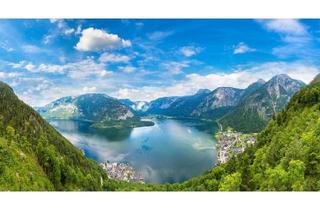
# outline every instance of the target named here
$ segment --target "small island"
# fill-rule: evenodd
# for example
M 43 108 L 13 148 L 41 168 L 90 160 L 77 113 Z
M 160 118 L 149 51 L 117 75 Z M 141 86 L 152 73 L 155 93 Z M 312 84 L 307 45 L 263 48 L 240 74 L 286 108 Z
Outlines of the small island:
M 254 144 L 255 143 L 257 138 L 257 134 L 255 133 L 249 134 L 245 134 L 238 132 L 232 130 L 232 129 L 228 129 L 225 131 L 221 131 L 216 134 L 217 143 L 216 147 L 217 149 L 218 163 L 221 164 L 225 163 L 228 159 L 241 153 L 249 146 Z
M 150 121 L 133 118 L 134 119 L 120 120 L 112 120 L 101 122 L 95 123 L 91 125 L 92 128 L 101 129 L 115 128 L 119 129 L 124 128 L 133 128 L 138 127 L 153 126 L 154 124 L 154 122 Z
M 142 176 L 135 172 L 135 171 L 131 165 L 127 163 L 119 162 L 121 163 L 116 162 L 112 162 L 106 161 L 108 162 L 102 163 L 100 164 L 102 168 L 106 171 L 109 178 L 112 179 L 129 182 L 133 182 L 144 183 L 144 178 L 143 180 Z

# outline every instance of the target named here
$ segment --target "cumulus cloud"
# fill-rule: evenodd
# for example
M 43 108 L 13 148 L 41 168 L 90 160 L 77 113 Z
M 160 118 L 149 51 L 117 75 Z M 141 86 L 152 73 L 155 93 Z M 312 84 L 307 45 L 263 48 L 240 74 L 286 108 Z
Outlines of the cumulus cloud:
M 251 48 L 243 42 L 241 42 L 235 46 L 234 45 L 234 49 L 233 54 L 242 54 L 255 51 L 255 49 Z
M 80 51 L 98 51 L 111 49 L 115 49 L 127 47 L 131 47 L 131 42 L 128 40 L 123 39 L 119 37 L 119 36 L 115 34 L 107 33 L 106 31 L 98 29 L 95 29 L 91 27 L 83 30 L 79 41 L 76 45 L 75 48 Z
M 126 55 L 123 55 L 110 53 L 104 52 L 106 53 L 101 54 L 99 58 L 100 63 L 101 62 L 118 63 L 125 63 L 130 61 L 131 59 L 132 58 Z
M 201 51 L 201 48 L 192 46 L 185 46 L 179 49 L 179 50 L 183 55 L 187 57 L 191 57 L 197 54 Z

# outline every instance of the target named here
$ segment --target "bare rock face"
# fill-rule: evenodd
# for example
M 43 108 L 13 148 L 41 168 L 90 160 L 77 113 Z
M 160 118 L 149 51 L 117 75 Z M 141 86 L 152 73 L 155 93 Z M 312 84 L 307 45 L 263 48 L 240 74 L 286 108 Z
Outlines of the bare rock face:
M 192 113 L 191 115 L 196 116 L 200 116 L 205 113 L 212 111 L 218 108 L 236 106 L 238 103 L 244 91 L 244 90 L 234 88 L 226 87 L 222 87 L 216 89 L 212 92 L 206 97 L 204 99 L 199 105 Z
M 257 132 L 264 128 L 267 123 L 275 113 L 281 111 L 287 104 L 293 95 L 305 85 L 302 81 L 292 79 L 287 75 L 282 74 L 275 76 L 255 90 L 244 96 L 237 107 L 221 119 L 220 122 L 225 128 L 229 126 L 239 131 L 246 132 Z

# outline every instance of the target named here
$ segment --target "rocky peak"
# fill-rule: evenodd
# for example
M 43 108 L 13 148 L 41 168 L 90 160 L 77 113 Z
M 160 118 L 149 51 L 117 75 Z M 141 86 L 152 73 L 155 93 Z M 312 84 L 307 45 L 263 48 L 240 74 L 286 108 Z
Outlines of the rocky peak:
M 267 90 L 270 95 L 275 94 L 277 98 L 280 97 L 281 93 L 281 90 L 283 90 L 287 92 L 291 95 L 292 93 L 296 92 L 305 85 L 302 81 L 297 80 L 293 79 L 287 75 L 285 74 L 279 74 L 281 75 L 277 75 L 270 79 L 265 85 L 267 89 Z
M 267 82 L 265 80 L 261 79 L 258 80 L 254 83 L 252 84 L 265 84 Z
M 196 95 L 204 94 L 208 94 L 212 91 L 211 90 L 207 89 L 199 89 L 196 93 Z

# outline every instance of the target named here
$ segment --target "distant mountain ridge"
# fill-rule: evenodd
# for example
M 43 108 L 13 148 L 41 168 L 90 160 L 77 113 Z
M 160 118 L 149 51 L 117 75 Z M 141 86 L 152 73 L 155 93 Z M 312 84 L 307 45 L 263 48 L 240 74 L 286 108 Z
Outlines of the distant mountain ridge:
M 221 125 L 225 128 L 230 127 L 243 132 L 257 132 L 264 128 L 273 114 L 282 110 L 293 95 L 293 94 L 306 85 L 301 81 L 295 80 L 284 74 L 274 76 L 268 82 L 261 79 L 251 84 L 246 89 L 241 89 L 229 87 L 219 87 L 212 91 L 207 89 L 200 89 L 194 95 L 182 96 L 175 96 L 158 98 L 150 102 L 140 101 L 132 101 L 129 99 L 116 99 L 104 94 L 95 93 L 93 94 L 86 94 L 75 97 L 64 97 L 53 102 L 41 108 L 36 109 L 46 118 L 69 119 L 76 119 L 92 121 L 124 120 L 145 115 L 161 115 L 173 117 L 203 118 L 213 120 L 218 120 Z

